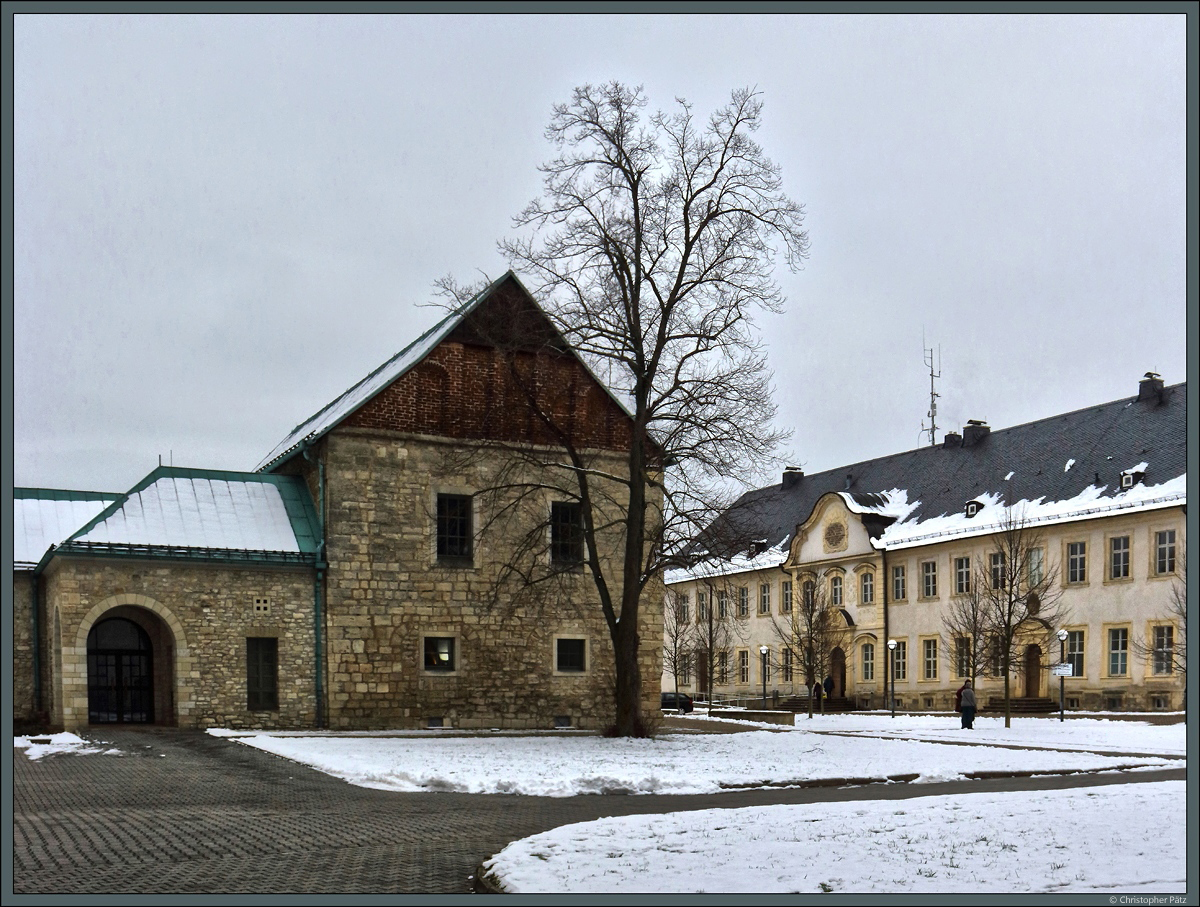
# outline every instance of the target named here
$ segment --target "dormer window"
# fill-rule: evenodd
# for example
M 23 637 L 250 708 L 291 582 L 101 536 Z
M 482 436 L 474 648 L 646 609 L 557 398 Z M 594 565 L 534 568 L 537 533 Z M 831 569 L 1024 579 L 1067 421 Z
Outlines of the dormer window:
M 1141 482 L 1144 476 L 1144 472 L 1133 470 L 1127 470 L 1121 473 L 1120 486 L 1122 490 L 1130 489 Z
M 749 549 L 749 556 L 753 558 L 765 552 L 770 548 L 770 544 L 767 538 L 751 541 Z
M 972 518 L 976 516 L 979 511 L 984 505 L 980 502 L 976 500 L 966 502 L 965 507 L 965 514 L 967 518 Z

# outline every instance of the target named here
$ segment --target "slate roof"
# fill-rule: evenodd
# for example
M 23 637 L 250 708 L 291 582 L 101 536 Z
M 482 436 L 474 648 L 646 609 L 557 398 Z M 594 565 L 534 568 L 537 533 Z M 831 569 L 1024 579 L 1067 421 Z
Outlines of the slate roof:
M 711 538 L 720 538 L 725 551 L 746 551 L 756 539 L 783 552 L 797 526 L 807 519 L 822 494 L 843 493 L 850 509 L 881 514 L 890 523 L 881 541 L 888 549 L 931 541 L 940 536 L 977 534 L 997 528 L 985 517 L 1019 501 L 1045 520 L 1079 519 L 1115 509 L 1175 505 L 1186 502 L 1186 383 L 1163 387 L 1160 398 L 1142 401 L 1135 396 L 988 433 L 968 447 L 941 444 L 865 461 L 802 477 L 788 488 L 780 484 L 748 492 L 713 525 Z M 1143 473 L 1134 489 L 1121 489 L 1121 473 L 1128 469 Z M 972 499 L 985 504 L 975 520 L 965 518 L 964 507 Z
M 51 545 L 58 544 L 122 496 L 117 493 L 23 488 L 14 488 L 14 567 L 18 570 L 33 570 Z
M 157 556 L 293 563 L 315 562 L 320 527 L 307 487 L 299 477 L 160 466 L 127 492 L 104 501 L 60 538 L 56 553 Z M 46 556 L 44 547 L 37 559 Z

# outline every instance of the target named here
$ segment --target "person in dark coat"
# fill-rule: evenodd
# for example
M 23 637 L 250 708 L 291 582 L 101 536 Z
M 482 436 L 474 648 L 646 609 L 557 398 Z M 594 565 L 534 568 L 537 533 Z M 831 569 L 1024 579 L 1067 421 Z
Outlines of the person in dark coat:
M 827 699 L 831 697 L 834 687 L 834 683 L 831 676 L 827 676 L 823 683 L 824 694 Z
M 977 705 L 975 693 L 972 687 L 971 681 L 967 680 L 960 692 L 961 696 L 962 729 L 973 729 L 973 722 Z
M 956 691 L 954 710 L 957 712 L 961 712 L 962 704 L 962 695 L 967 686 L 969 681 L 964 681 L 963 685 Z

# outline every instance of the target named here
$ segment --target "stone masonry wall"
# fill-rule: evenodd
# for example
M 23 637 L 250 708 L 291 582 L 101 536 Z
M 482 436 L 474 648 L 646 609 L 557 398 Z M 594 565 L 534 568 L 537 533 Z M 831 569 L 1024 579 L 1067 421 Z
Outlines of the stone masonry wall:
M 501 567 L 513 558 L 512 549 L 549 511 L 551 501 L 566 499 L 550 490 L 492 525 L 483 528 L 496 513 L 496 500 L 482 494 L 475 498 L 475 526 L 478 536 L 472 567 L 452 567 L 437 563 L 435 519 L 437 493 L 476 494 L 502 481 L 547 481 L 553 473 L 513 461 L 515 455 L 392 432 L 340 428 L 325 438 L 328 563 L 327 583 L 329 710 L 331 728 L 425 727 L 432 718 L 455 727 L 553 727 L 557 719 L 569 718 L 572 726 L 598 728 L 612 721 L 612 646 L 591 576 L 582 570 L 545 585 L 535 601 L 518 584 L 500 583 Z M 653 693 L 645 698 L 647 713 L 656 714 L 662 591 L 660 586 L 647 590 L 642 606 L 643 676 Z M 431 636 L 455 639 L 457 669 L 447 673 L 426 671 L 423 658 L 424 638 Z M 586 639 L 586 670 L 580 674 L 555 671 L 556 638 Z M 606 470 L 621 469 L 621 455 L 602 455 Z M 603 540 L 606 551 L 619 551 L 619 537 L 612 532 Z M 537 572 L 537 555 L 520 562 Z
M 32 580 L 29 571 L 15 571 L 13 585 L 13 688 L 14 722 L 22 724 L 35 720 L 33 669 L 32 596 Z
M 313 575 L 311 569 L 250 567 L 112 558 L 90 559 L 62 557 L 54 561 L 44 577 L 48 599 L 59 613 L 61 645 L 51 653 L 55 671 L 52 723 L 69 728 L 88 724 L 86 639 L 92 625 L 107 616 L 123 616 L 141 625 L 150 635 L 154 652 L 156 722 L 186 727 L 289 728 L 312 727 L 315 722 Z M 278 638 L 278 711 L 249 712 L 247 708 L 247 637 Z

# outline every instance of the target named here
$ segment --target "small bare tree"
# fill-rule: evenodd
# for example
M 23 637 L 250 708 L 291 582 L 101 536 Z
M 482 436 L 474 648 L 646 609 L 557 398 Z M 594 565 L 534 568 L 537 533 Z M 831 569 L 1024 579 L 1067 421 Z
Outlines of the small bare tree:
M 711 574 L 701 579 L 697 586 L 696 621 L 691 634 L 692 647 L 703 659 L 704 674 L 703 681 L 711 703 L 716 683 L 728 683 L 728 656 L 735 645 L 748 639 L 748 613 L 739 612 L 737 599 L 738 589 L 727 576 Z M 718 661 L 726 660 L 722 670 L 718 668 Z
M 1138 656 L 1152 665 L 1153 672 L 1158 675 L 1176 674 L 1181 678 L 1185 697 L 1187 688 L 1187 592 L 1186 559 L 1181 556 L 1165 613 L 1159 622 L 1160 626 L 1171 628 L 1171 637 L 1148 638 L 1138 636 L 1131 645 Z
M 1057 628 L 1065 622 L 1066 613 L 1062 606 L 1057 562 L 1046 558 L 1046 547 L 1040 534 L 1028 524 L 1021 508 L 1008 507 L 1002 517 L 999 530 L 992 537 L 994 549 L 986 554 L 976 570 L 975 584 L 980 587 L 992 649 L 988 656 L 995 662 L 994 668 L 1003 679 L 1003 693 L 1006 727 L 1011 727 L 1012 674 L 1015 665 L 1021 663 L 1022 652 L 1032 645 L 1037 645 L 1042 653 L 1047 653 Z
M 808 694 L 808 716 L 813 717 L 813 685 L 819 683 L 832 671 L 832 651 L 839 646 L 844 647 L 848 636 L 848 626 L 839 608 L 830 606 L 827 593 L 828 579 L 824 574 L 809 574 L 800 575 L 798 595 L 794 595 L 790 613 L 772 617 L 772 632 L 780 640 L 785 659 L 790 655 L 793 669 L 803 673 Z
M 714 492 L 758 478 L 758 469 L 773 467 L 772 453 L 783 436 L 774 426 L 769 370 L 752 320 L 757 311 L 781 312 L 783 297 L 773 277 L 777 255 L 797 268 L 809 249 L 801 206 L 784 194 L 779 169 L 751 137 L 761 122 L 762 98 L 751 90 L 734 91 L 729 103 L 703 121 L 682 100 L 675 111 L 644 116 L 648 102 L 642 90 L 615 83 L 577 88 L 569 102 L 555 106 L 546 134 L 559 151 L 543 168 L 544 192 L 515 219 L 522 236 L 500 243 L 513 268 L 523 273 L 566 341 L 628 406 L 632 426 L 620 470 L 589 462 L 586 452 L 561 425 L 571 414 L 540 409 L 535 389 L 529 393 L 532 408 L 562 456 L 541 456 L 574 485 L 585 549 L 583 566 L 594 587 L 611 639 L 616 682 L 614 734 L 643 735 L 639 624 L 643 593 L 677 552 L 727 501 Z M 620 543 L 615 558 L 602 557 L 596 534 L 605 524 Z M 596 513 L 592 485 L 603 483 L 616 509 Z
M 678 696 L 681 676 L 687 678 L 691 672 L 694 626 L 691 619 L 690 603 L 687 594 L 675 591 L 668 591 L 664 612 L 664 638 L 663 661 L 664 670 L 671 673 L 678 708 Z
M 953 595 L 942 617 L 942 647 L 951 656 L 957 674 L 974 681 L 988 673 L 992 634 L 990 600 L 985 591 L 991 580 L 980 557 L 969 562 L 965 579 L 967 587 Z

